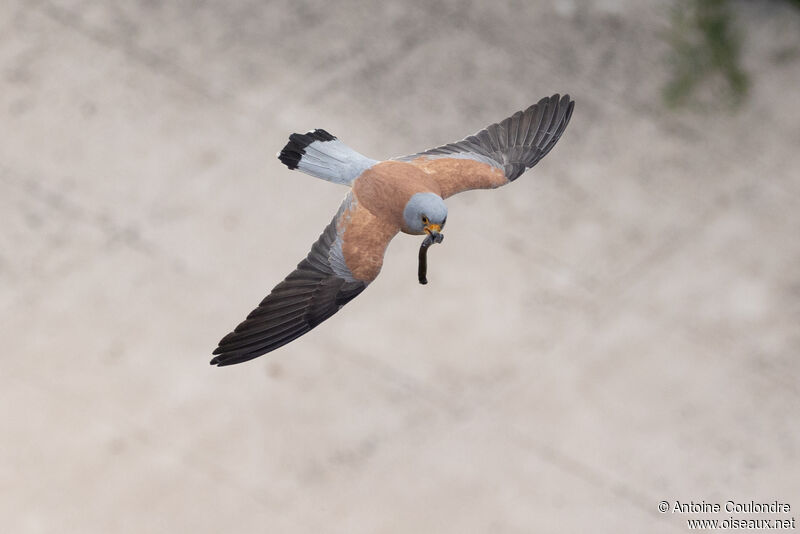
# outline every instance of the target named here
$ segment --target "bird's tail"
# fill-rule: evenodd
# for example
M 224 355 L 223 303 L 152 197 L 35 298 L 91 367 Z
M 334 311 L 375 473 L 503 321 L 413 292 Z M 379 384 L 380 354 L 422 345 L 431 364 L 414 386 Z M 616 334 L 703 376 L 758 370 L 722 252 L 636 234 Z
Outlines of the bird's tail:
M 289 141 L 278 155 L 279 159 L 290 169 L 297 169 L 305 173 L 331 182 L 349 185 L 358 176 L 378 162 L 366 157 L 347 146 L 325 130 L 317 129 L 304 134 L 295 133 L 290 136 Z

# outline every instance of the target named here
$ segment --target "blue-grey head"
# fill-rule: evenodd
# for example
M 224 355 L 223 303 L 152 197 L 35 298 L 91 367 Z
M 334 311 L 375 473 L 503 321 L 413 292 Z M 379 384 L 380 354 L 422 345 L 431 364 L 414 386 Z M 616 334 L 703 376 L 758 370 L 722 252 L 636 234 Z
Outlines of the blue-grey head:
M 414 194 L 407 203 L 404 209 L 403 215 L 406 228 L 403 229 L 408 233 L 421 235 L 428 234 L 436 242 L 440 242 L 442 238 L 440 233 L 445 225 L 447 217 L 447 208 L 442 198 L 434 193 L 428 192 Z

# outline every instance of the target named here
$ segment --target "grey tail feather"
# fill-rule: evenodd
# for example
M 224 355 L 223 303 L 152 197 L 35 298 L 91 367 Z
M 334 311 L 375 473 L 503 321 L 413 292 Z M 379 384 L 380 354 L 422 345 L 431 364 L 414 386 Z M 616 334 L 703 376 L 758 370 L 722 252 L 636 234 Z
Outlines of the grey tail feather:
M 305 134 L 294 133 L 290 135 L 289 141 L 281 151 L 278 156 L 281 162 L 285 164 L 290 169 L 295 169 L 305 153 L 305 149 L 314 141 L 330 141 L 338 139 L 323 129 L 316 129 Z
M 277 156 L 289 169 L 297 169 L 305 173 L 334 183 L 349 184 L 366 170 L 378 162 L 360 154 L 343 143 L 330 133 L 322 129 L 316 129 L 305 134 L 294 133 L 290 136 L 289 141 Z

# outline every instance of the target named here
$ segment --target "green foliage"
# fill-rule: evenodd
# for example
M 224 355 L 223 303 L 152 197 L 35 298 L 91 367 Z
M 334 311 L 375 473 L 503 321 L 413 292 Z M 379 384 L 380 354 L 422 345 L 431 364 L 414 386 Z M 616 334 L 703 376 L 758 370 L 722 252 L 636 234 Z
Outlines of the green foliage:
M 672 25 L 669 35 L 671 47 L 670 62 L 672 69 L 671 80 L 664 89 L 665 102 L 672 107 L 688 104 L 702 87 L 710 88 L 713 100 L 726 106 L 734 107 L 741 103 L 749 88 L 749 77 L 740 64 L 741 37 L 735 27 L 728 0 L 679 0 L 672 12 Z

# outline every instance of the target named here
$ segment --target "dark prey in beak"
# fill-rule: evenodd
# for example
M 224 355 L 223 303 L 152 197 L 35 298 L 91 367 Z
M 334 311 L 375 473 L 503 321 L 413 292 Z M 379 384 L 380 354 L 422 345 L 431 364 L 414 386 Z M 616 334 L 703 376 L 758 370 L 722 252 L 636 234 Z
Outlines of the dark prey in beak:
M 418 258 L 418 279 L 420 284 L 424 285 L 428 283 L 426 276 L 427 270 L 427 250 L 432 244 L 441 243 L 443 240 L 444 236 L 437 232 L 427 234 L 423 241 L 420 248 Z

